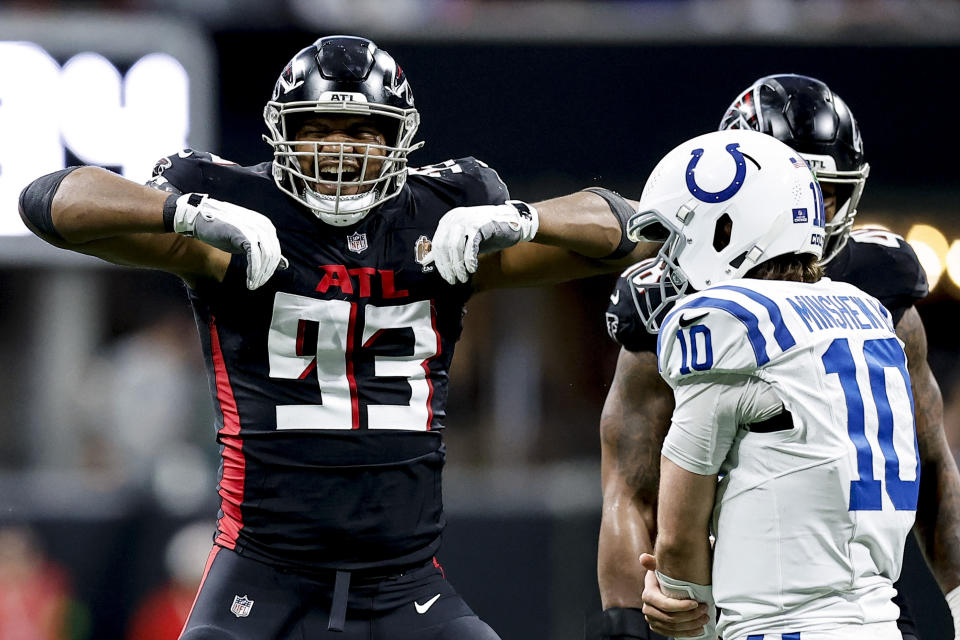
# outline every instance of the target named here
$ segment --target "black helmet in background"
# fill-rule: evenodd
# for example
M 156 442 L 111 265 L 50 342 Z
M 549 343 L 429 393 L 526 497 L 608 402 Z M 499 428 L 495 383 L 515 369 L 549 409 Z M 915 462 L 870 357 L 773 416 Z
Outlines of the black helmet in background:
M 857 123 L 845 102 L 824 83 L 811 77 L 793 74 L 780 74 L 759 78 L 733 101 L 721 121 L 720 129 L 750 129 L 771 135 L 790 146 L 801 155 L 821 183 L 835 185 L 837 202 L 834 216 L 825 226 L 826 235 L 822 263 L 831 260 L 846 244 L 870 167 L 864 157 L 862 140 Z

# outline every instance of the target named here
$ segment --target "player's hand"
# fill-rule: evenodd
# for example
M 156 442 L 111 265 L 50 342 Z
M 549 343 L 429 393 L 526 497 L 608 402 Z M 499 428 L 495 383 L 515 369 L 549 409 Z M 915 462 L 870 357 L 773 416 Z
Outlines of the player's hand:
M 441 219 L 431 241 L 431 250 L 424 259 L 424 264 L 434 263 L 439 274 L 449 283 L 467 282 L 469 275 L 477 271 L 479 254 L 497 251 L 534 238 L 539 226 L 539 215 L 535 208 L 520 201 L 508 201 L 500 205 L 484 205 L 451 209 Z
M 703 634 L 704 628 L 709 623 L 708 606 L 693 600 L 671 598 L 662 592 L 656 574 L 657 563 L 654 556 L 645 553 L 640 556 L 641 565 L 647 570 L 644 581 L 642 596 L 643 605 L 642 610 L 651 629 L 664 636 L 677 638 L 696 637 Z
M 274 274 L 278 267 L 286 269 L 287 261 L 282 255 L 274 224 L 266 217 L 255 211 L 223 201 L 216 200 L 204 194 L 188 193 L 176 199 L 176 211 L 173 221 L 174 231 L 189 237 L 195 237 L 205 243 L 230 253 L 245 253 L 247 257 L 247 288 L 253 290 L 259 288 Z

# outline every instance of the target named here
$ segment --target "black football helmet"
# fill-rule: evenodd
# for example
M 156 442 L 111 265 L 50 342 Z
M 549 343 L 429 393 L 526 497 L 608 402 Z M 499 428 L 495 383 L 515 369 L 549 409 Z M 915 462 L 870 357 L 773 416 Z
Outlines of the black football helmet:
M 406 181 L 407 154 L 423 145 L 411 143 L 420 123 L 410 86 L 402 70 L 392 57 L 369 40 L 359 37 L 338 35 L 321 38 L 295 55 L 278 78 L 271 98 L 263 111 L 269 135 L 263 138 L 274 148 L 273 174 L 276 185 L 284 192 L 314 212 L 322 221 L 335 226 L 347 226 L 360 221 L 373 208 L 398 194 Z M 385 145 L 305 142 L 294 140 L 298 120 L 313 114 L 330 115 L 360 115 L 373 117 L 387 138 Z M 366 179 L 367 162 L 382 161 L 382 167 L 377 177 Z M 298 159 L 304 156 L 313 156 L 313 175 L 305 174 Z M 335 195 L 321 194 L 315 186 L 328 185 L 336 187 Z M 348 171 L 349 179 L 344 179 L 344 159 L 349 166 L 359 165 L 359 172 Z M 360 192 L 353 195 L 341 194 L 348 187 L 360 187 Z M 338 161 L 336 173 L 329 171 L 331 158 Z M 321 177 L 321 163 L 327 168 Z
M 836 185 L 837 206 L 832 220 L 826 224 L 822 262 L 826 263 L 840 252 L 847 241 L 870 167 L 864 158 L 861 135 L 853 115 L 843 100 L 819 80 L 802 75 L 782 74 L 759 78 L 733 101 L 721 121 L 720 129 L 751 129 L 771 135 L 795 149 L 807 163 L 820 182 Z

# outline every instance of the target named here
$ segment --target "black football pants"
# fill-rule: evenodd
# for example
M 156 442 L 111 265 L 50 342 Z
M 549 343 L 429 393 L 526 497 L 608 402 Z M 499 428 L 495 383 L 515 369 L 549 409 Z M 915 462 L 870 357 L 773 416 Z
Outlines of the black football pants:
M 499 636 L 475 615 L 444 577 L 441 568 L 433 562 L 397 575 L 372 577 L 352 573 L 348 586 L 341 584 L 339 590 L 336 579 L 323 580 L 283 570 L 243 557 L 228 549 L 214 546 L 199 593 L 179 640 L 500 640 Z

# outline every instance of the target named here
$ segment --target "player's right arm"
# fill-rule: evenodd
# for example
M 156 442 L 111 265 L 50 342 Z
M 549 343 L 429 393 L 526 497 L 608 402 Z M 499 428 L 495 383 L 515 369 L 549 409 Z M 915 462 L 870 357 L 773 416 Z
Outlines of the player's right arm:
M 603 612 L 588 622 L 588 640 L 632 637 L 612 632 L 604 634 L 607 628 L 643 631 L 642 597 L 646 570 L 640 563 L 641 554 L 653 552 L 653 543 L 656 533 L 656 511 L 661 449 L 674 405 L 672 391 L 658 373 L 656 354 L 650 351 L 633 352 L 623 348 L 618 358 L 616 372 L 605 402 L 600 422 L 603 505 L 598 547 L 598 580 Z M 690 601 L 672 600 L 664 605 L 670 616 L 671 629 L 701 629 L 706 621 L 706 606 Z M 600 629 L 600 633 L 589 634 L 592 628 Z
M 921 460 L 921 481 L 914 533 L 931 572 L 947 598 L 955 628 L 955 637 L 960 640 L 960 547 L 960 478 L 943 429 L 943 407 L 941 391 L 927 361 L 927 341 L 923 324 L 915 307 L 911 306 L 903 314 L 896 328 L 897 335 L 903 342 L 907 357 L 915 404 L 917 441 Z
M 30 204 L 21 199 L 20 214 L 26 225 L 41 238 L 58 247 L 98 257 L 117 264 L 155 268 L 179 275 L 190 283 L 201 277 L 223 279 L 231 255 L 195 239 L 164 231 L 163 214 L 164 204 L 171 194 L 132 182 L 106 170 L 93 167 L 82 167 L 65 176 L 52 196 L 49 215 L 52 229 L 46 228 L 36 222 L 36 214 L 29 210 Z
M 649 352 L 636 353 L 621 349 L 614 378 L 604 404 L 600 425 L 603 504 L 598 550 L 598 581 L 603 608 L 618 607 L 642 608 L 641 597 L 645 571 L 640 565 L 639 558 L 642 553 L 652 553 L 655 534 L 656 505 L 661 447 L 669 425 L 674 402 L 672 391 L 658 374 L 656 354 Z
M 28 228 L 44 240 L 58 247 L 98 257 L 113 263 L 159 269 L 178 275 L 190 284 L 201 278 L 223 279 L 232 253 L 246 253 L 248 258 L 248 288 L 258 288 L 272 273 L 281 258 L 275 230 L 269 220 L 255 212 L 197 194 L 176 195 L 134 183 L 108 171 L 92 167 L 79 167 L 38 178 L 24 189 L 20 199 L 20 214 Z

